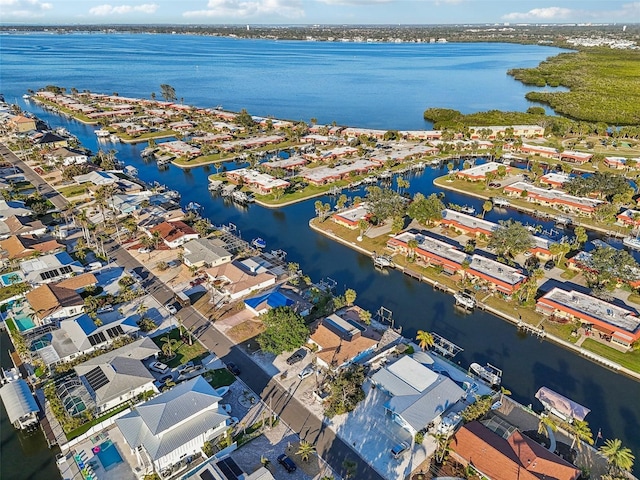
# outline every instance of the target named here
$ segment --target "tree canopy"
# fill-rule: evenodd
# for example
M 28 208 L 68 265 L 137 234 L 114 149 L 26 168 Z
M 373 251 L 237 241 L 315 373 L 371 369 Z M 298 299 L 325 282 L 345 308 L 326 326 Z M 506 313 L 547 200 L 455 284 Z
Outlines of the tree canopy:
M 499 255 L 512 257 L 533 247 L 534 244 L 532 234 L 525 228 L 521 222 L 510 220 L 506 221 L 502 220 L 499 222 L 500 226 L 493 232 L 488 244 L 489 248 L 494 249 Z
M 412 201 L 408 208 L 407 213 L 410 217 L 414 219 L 419 223 L 426 226 L 431 224 L 434 222 L 442 219 L 442 212 L 446 207 L 436 193 L 432 194 L 426 197 L 421 193 L 416 193 L 414 196 Z
M 597 172 L 589 176 L 577 176 L 573 178 L 562 187 L 570 194 L 583 197 L 595 194 L 600 199 L 611 201 L 615 195 L 633 194 L 633 189 L 628 180 L 624 176 L 608 173 Z
M 589 268 L 584 275 L 594 283 L 601 285 L 611 282 L 624 281 L 631 281 L 637 279 L 637 272 L 638 264 L 632 256 L 625 250 L 619 250 L 608 247 L 599 247 L 591 252 L 591 257 L 589 261 Z
M 381 223 L 390 218 L 404 217 L 406 210 L 406 206 L 405 199 L 397 193 L 389 189 L 374 186 L 367 188 L 367 194 L 366 198 L 367 204 L 367 209 L 377 222 Z
M 258 336 L 257 341 L 263 351 L 277 355 L 285 351 L 292 351 L 301 346 L 305 343 L 309 335 L 309 330 L 305 324 L 303 318 L 290 307 L 282 306 L 269 310 L 266 314 L 262 316 L 262 321 L 266 327 L 265 331 Z
M 168 84 L 161 84 L 160 86 L 161 90 L 161 94 L 165 101 L 169 101 L 174 102 L 177 98 L 176 93 L 174 87 Z
M 365 378 L 364 367 L 357 365 L 353 365 L 349 367 L 341 370 L 332 382 L 330 386 L 330 395 L 327 401 L 325 409 L 325 415 L 330 418 L 338 414 L 342 414 L 354 410 L 358 403 L 365 398 L 365 394 L 362 388 Z

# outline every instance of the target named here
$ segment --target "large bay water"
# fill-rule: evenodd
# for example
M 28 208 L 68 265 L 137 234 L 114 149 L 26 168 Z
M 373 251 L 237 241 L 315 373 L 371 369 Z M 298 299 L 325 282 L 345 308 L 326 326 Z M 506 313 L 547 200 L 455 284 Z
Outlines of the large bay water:
M 421 115 L 426 106 L 444 106 L 468 112 L 487 109 L 523 110 L 530 106 L 523 97 L 526 89 L 506 75 L 507 68 L 533 65 L 561 50 L 545 47 L 492 44 L 401 45 L 250 41 L 203 37 L 139 35 L 33 35 L 0 35 L 0 91 L 53 126 L 64 126 L 95 152 L 99 146 L 91 127 L 44 111 L 20 98 L 25 91 L 51 84 L 130 96 L 147 96 L 162 83 L 170 83 L 186 103 L 209 107 L 221 104 L 230 111 L 245 108 L 252 114 L 329 122 L 376 128 L 428 128 Z M 452 298 L 395 272 L 381 273 L 374 270 L 369 259 L 308 229 L 308 221 L 314 214 L 313 200 L 273 211 L 253 205 L 246 210 L 209 195 L 206 176 L 216 170 L 209 166 L 184 171 L 173 167 L 163 171 L 140 160 L 141 145 L 116 145 L 121 160 L 138 168 L 141 180 L 161 182 L 181 192 L 183 205 L 194 200 L 204 206 L 204 214 L 217 224 L 234 222 L 245 239 L 262 236 L 270 248 L 281 248 L 314 279 L 329 277 L 337 282 L 339 291 L 347 287 L 357 290 L 359 304 L 374 312 L 381 304 L 390 309 L 407 337 L 412 337 L 419 328 L 436 332 L 464 348 L 455 360 L 466 366 L 472 361 L 493 363 L 503 369 L 504 384 L 518 401 L 540 408 L 533 396 L 539 387 L 545 385 L 592 409 L 587 418 L 595 435 L 600 428 L 605 438 L 619 438 L 637 454 L 640 450 L 640 383 L 606 370 L 559 347 L 518 333 L 512 325 L 481 311 L 463 316 L 454 309 Z M 2 446 L 1 478 L 45 478 L 34 465 L 18 465 Z M 431 169 L 410 178 L 410 193 L 434 191 L 432 180 L 445 172 Z M 510 217 L 534 223 L 529 217 L 504 210 L 490 212 L 486 217 L 494 221 Z M 481 207 L 481 203 L 461 195 L 446 193 L 446 201 Z M 4 437 L 2 441 L 17 448 L 18 436 Z M 51 455 L 43 450 L 40 457 L 51 464 Z

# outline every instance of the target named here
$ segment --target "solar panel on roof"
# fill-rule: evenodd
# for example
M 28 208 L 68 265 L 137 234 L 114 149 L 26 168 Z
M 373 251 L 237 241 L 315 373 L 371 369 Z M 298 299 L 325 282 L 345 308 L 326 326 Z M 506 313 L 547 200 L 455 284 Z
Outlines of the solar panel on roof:
M 98 344 L 106 342 L 106 337 L 104 333 L 103 332 L 99 332 L 97 333 L 89 336 L 88 339 L 92 347 L 93 346 L 98 345 Z
M 236 480 L 244 474 L 244 473 L 232 458 L 228 457 L 220 461 L 216 464 L 225 477 L 229 480 Z
M 60 271 L 62 274 L 66 274 L 72 272 L 72 270 L 73 270 L 71 266 L 62 266 L 61 268 L 60 266 Z
M 205 470 L 199 474 L 200 478 L 203 480 L 215 480 L 215 478 L 212 473 L 208 470 Z
M 124 332 L 121 326 L 117 325 L 106 330 L 107 335 L 112 339 L 124 334 Z
M 100 367 L 96 367 L 87 373 L 85 376 L 86 379 L 93 390 L 96 391 L 100 388 L 109 383 L 108 379 Z

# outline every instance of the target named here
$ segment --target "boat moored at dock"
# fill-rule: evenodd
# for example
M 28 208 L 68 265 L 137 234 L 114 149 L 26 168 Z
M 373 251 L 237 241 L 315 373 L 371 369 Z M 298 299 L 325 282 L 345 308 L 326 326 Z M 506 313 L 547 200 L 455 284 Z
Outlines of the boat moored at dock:
M 476 301 L 474 297 L 470 294 L 466 292 L 459 292 L 455 294 L 454 293 L 455 305 L 470 310 L 474 309 L 476 305 Z
M 487 363 L 485 367 L 475 362 L 470 365 L 469 369 L 480 378 L 488 383 L 492 386 L 499 386 L 501 383 L 502 371 L 496 367 Z

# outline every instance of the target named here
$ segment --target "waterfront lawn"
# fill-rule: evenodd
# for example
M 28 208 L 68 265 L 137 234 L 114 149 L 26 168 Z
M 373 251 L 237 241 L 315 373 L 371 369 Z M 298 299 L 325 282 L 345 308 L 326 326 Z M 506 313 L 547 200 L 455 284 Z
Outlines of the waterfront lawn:
M 494 294 L 485 299 L 483 303 L 517 320 L 521 320 L 527 324 L 536 327 L 540 324 L 541 320 L 540 314 L 536 312 L 534 308 L 521 305 L 517 300 L 507 300 L 496 294 Z M 480 295 L 478 300 L 482 300 L 482 295 Z
M 51 107 L 55 110 L 66 114 L 84 123 L 92 125 L 97 125 L 98 123 L 96 120 L 89 117 L 76 111 L 73 111 L 60 105 L 60 104 L 46 100 L 41 97 L 37 97 L 37 103 L 41 103 L 47 105 Z
M 174 356 L 172 359 L 165 362 L 171 369 L 189 361 L 205 355 L 207 351 L 197 339 L 193 338 L 193 344 L 189 345 L 188 340 L 182 338 L 180 334 L 179 328 L 175 328 L 168 333 L 173 345 L 172 349 Z M 160 349 L 166 341 L 162 340 L 167 336 L 166 334 L 152 338 L 152 339 Z
M 234 375 L 229 372 L 226 368 L 222 368 L 215 370 L 209 371 L 204 374 L 205 378 L 212 387 L 217 389 L 224 386 L 228 386 L 234 383 L 236 379 Z
M 63 187 L 57 188 L 57 191 L 62 195 L 67 198 L 78 196 L 87 193 L 87 188 L 83 185 L 70 185 Z
M 612 361 L 616 362 L 622 366 L 634 371 L 640 373 L 640 350 L 635 350 L 627 352 L 622 352 L 589 338 L 583 342 L 582 347 Z
M 24 282 L 16 283 L 0 288 L 0 301 L 5 300 L 14 296 L 15 295 L 21 294 L 29 290 L 29 286 Z
M 570 322 L 565 324 L 556 323 L 545 319 L 542 323 L 542 325 L 547 333 L 555 336 L 562 340 L 572 343 L 576 343 L 580 336 L 572 336 L 571 333 L 573 331 L 577 328 L 574 324 Z
M 129 135 L 125 133 L 119 133 L 117 134 L 122 140 L 127 141 L 132 141 L 137 142 L 150 139 L 171 137 L 176 135 L 176 132 L 172 130 L 164 130 L 160 131 L 152 132 L 147 132 L 139 135 L 133 136 Z
M 14 332 L 14 333 L 19 331 L 13 319 L 11 318 L 6 318 L 5 321 L 7 327 L 9 331 Z

